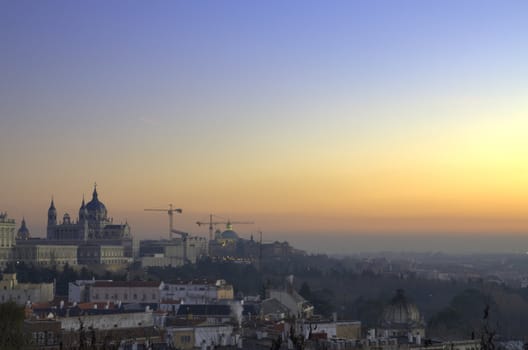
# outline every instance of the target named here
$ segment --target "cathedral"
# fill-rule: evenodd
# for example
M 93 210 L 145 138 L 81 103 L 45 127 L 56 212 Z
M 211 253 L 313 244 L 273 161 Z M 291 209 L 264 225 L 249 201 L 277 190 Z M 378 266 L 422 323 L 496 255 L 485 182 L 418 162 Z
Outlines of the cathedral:
M 104 204 L 99 200 L 96 185 L 92 195 L 92 200 L 86 204 L 83 197 L 77 221 L 73 221 L 68 213 L 65 213 L 60 224 L 57 219 L 57 211 L 55 207 L 53 199 L 48 210 L 47 235 L 48 240 L 88 241 L 99 240 L 118 240 L 131 237 L 130 232 L 130 228 L 128 224 L 113 224 L 113 219 L 107 217 L 107 210 Z

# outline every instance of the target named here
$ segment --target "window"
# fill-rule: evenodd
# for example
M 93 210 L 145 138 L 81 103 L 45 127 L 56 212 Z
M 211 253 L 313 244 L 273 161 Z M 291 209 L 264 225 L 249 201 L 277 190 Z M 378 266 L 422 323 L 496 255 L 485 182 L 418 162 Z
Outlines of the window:
M 191 341 L 191 336 L 189 335 L 184 335 L 180 337 L 181 344 L 182 343 L 190 343 Z
M 134 294 L 133 297 L 134 300 L 138 299 L 137 298 L 137 294 Z
M 156 300 L 156 295 L 154 292 L 152 295 L 152 300 Z
M 128 294 L 126 293 L 124 293 L 124 300 L 127 300 L 128 298 Z

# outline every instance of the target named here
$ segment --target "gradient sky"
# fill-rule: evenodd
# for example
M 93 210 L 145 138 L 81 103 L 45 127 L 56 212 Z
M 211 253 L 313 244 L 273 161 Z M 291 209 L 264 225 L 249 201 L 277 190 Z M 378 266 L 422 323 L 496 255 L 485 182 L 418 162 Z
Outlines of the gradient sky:
M 43 235 L 49 199 L 53 194 L 60 216 L 66 211 L 76 216 L 83 192 L 88 198 L 97 180 L 101 199 L 117 222 L 127 220 L 138 237 L 160 236 L 167 225 L 165 214 L 147 213 L 142 209 L 173 203 L 185 211 L 178 219 L 178 227 L 202 235 L 207 231 L 192 224 L 212 212 L 238 220 L 253 220 L 258 224 L 237 229 L 246 233 L 260 229 L 271 236 L 283 233 L 301 240 L 302 234 L 452 234 L 479 233 L 491 235 L 528 233 L 528 1 L 306 1 L 42 1 L 0 0 L 0 208 L 19 221 L 24 215 L 35 235 Z

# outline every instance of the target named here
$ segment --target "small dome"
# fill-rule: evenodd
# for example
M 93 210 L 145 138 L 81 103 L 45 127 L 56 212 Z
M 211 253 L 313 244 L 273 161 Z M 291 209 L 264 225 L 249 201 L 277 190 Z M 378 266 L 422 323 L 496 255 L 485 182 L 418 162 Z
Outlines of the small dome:
M 384 309 L 382 317 L 382 324 L 386 326 L 396 327 L 403 326 L 418 325 L 423 323 L 423 319 L 417 306 L 406 298 L 403 290 L 399 289 L 394 297 L 391 301 L 389 305 Z
M 21 224 L 21 226 L 18 231 L 16 237 L 16 239 L 26 240 L 30 238 L 30 233 L 26 225 L 25 218 L 23 218 Z

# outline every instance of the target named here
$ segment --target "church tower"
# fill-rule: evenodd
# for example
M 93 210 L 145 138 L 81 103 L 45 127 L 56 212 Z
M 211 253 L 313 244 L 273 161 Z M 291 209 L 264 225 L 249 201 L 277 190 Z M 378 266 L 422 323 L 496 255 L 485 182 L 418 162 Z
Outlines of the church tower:
M 85 241 L 88 239 L 89 228 L 88 227 L 88 211 L 85 204 L 84 195 L 83 197 L 81 206 L 79 210 L 79 223 L 78 221 L 79 229 L 79 238 Z
M 47 239 L 54 239 L 55 237 L 55 229 L 57 225 L 57 212 L 55 207 L 53 198 L 52 198 L 50 206 L 48 210 L 47 234 Z

